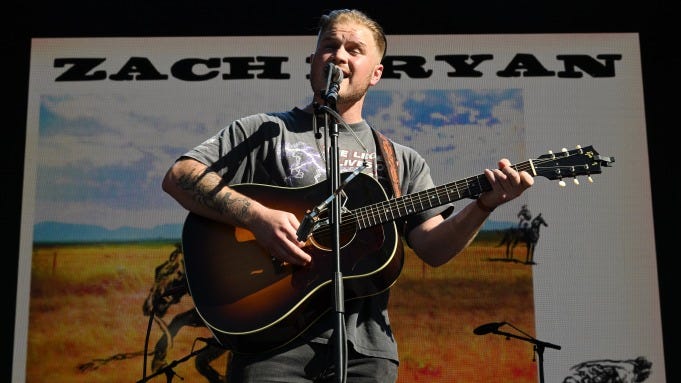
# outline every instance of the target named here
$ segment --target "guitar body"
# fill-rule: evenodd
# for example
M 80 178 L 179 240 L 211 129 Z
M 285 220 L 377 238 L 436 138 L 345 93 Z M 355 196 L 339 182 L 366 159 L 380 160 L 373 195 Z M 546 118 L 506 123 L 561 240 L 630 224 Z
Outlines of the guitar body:
M 324 210 L 314 219 L 311 231 L 302 237 L 307 239 L 305 250 L 313 256 L 310 266 L 298 267 L 276 260 L 259 246 L 250 231 L 216 222 L 191 213 L 186 218 L 182 237 L 187 283 L 198 313 L 220 343 L 238 353 L 253 353 L 271 350 L 291 342 L 334 306 L 334 285 L 335 259 L 332 233 Z M 343 189 L 347 199 L 343 198 L 339 241 L 341 246 L 340 264 L 346 301 L 378 294 L 391 287 L 402 270 L 404 253 L 394 220 L 465 198 L 493 189 L 485 175 L 481 174 L 389 200 L 380 184 L 368 175 L 359 173 Z M 552 152 L 512 166 L 517 170 L 554 180 L 601 173 L 601 167 L 611 166 L 615 158 L 600 155 L 591 146 L 578 148 L 569 151 L 565 149 L 556 154 Z M 306 188 L 287 188 L 256 184 L 233 185 L 234 189 L 272 208 L 292 212 L 302 223 L 308 210 L 325 204 L 331 193 L 327 181 Z M 350 173 L 341 176 L 346 180 Z
M 333 307 L 335 259 L 332 236 L 325 219 L 312 233 L 304 249 L 313 256 L 311 264 L 304 267 L 292 266 L 270 256 L 255 240 L 254 235 L 245 229 L 224 224 L 190 213 L 186 218 L 182 237 L 187 283 L 198 313 L 220 343 L 235 352 L 252 353 L 270 350 L 285 345 L 297 337 Z M 341 247 L 340 262 L 346 301 L 378 294 L 389 288 L 400 274 L 403 263 L 403 249 L 394 223 L 390 222 L 358 230 L 353 215 L 342 212 L 340 240 Z M 309 187 L 287 188 L 256 184 L 232 185 L 235 190 L 260 202 L 268 207 L 293 212 L 301 222 L 307 210 L 322 203 L 330 194 L 328 182 L 323 182 Z M 385 201 L 387 197 L 381 185 L 372 178 L 361 173 L 344 187 L 347 200 L 343 206 L 350 209 L 372 202 Z

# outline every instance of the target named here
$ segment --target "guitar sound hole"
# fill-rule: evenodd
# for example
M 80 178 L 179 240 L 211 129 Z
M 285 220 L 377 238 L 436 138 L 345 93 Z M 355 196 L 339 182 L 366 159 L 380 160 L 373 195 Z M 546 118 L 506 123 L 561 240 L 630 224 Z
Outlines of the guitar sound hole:
M 310 238 L 313 244 L 318 248 L 329 251 L 333 249 L 333 232 L 332 227 L 328 224 L 328 220 L 325 220 L 325 223 L 314 229 Z M 341 248 L 347 245 L 354 239 L 356 232 L 356 223 L 354 219 L 351 215 L 343 215 L 341 222 L 339 233 L 339 240 Z

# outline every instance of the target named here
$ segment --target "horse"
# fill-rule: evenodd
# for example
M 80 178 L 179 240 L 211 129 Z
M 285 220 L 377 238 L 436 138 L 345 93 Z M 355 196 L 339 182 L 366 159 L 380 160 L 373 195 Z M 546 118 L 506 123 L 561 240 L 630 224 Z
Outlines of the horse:
M 525 264 L 534 264 L 534 251 L 539 238 L 540 226 L 548 226 L 547 222 L 545 221 L 540 213 L 531 221 L 529 227 L 525 228 L 517 227 L 513 227 L 506 230 L 502 239 L 497 247 L 504 245 L 506 246 L 506 260 L 513 260 L 513 252 L 515 247 L 520 243 L 525 243 L 527 250 Z
M 168 260 L 156 267 L 154 283 L 150 290 L 143 304 L 143 312 L 145 316 L 153 315 L 155 321 L 164 333 L 155 345 L 151 367 L 152 372 L 156 372 L 168 365 L 166 359 L 168 351 L 173 346 L 173 339 L 183 326 L 198 327 L 206 327 L 195 308 L 187 310 L 174 316 L 168 325 L 163 318 L 171 306 L 178 303 L 184 295 L 188 294 L 188 289 L 184 264 L 184 258 L 181 244 L 176 244 L 174 249 L 169 256 Z M 195 360 L 195 366 L 199 373 L 212 383 L 225 382 L 225 377 L 213 368 L 210 363 L 229 351 L 216 344 L 209 343 L 205 350 L 197 354 Z M 168 375 L 169 382 L 173 375 Z

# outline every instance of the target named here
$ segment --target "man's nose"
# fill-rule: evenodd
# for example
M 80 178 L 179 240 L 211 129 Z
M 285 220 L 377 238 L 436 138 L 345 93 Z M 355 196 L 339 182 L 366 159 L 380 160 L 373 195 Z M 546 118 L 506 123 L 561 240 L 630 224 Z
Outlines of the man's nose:
M 339 48 L 332 52 L 331 59 L 334 63 L 343 62 L 347 61 L 348 56 L 348 52 L 343 48 L 345 47 L 339 47 Z

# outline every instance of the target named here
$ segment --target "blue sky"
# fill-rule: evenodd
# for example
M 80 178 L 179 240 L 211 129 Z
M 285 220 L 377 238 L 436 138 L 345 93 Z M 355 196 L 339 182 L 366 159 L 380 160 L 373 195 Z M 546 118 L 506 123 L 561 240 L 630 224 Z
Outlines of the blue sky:
M 112 229 L 122 226 L 149 227 L 169 223 L 181 223 L 185 215 L 184 210 L 162 191 L 160 185 L 164 173 L 177 156 L 214 133 L 238 115 L 230 116 L 218 102 L 211 105 L 179 105 L 176 98 L 161 95 L 152 99 L 132 94 L 86 94 L 82 95 L 45 95 L 40 99 L 39 138 L 35 158 L 26 158 L 37 166 L 35 222 L 50 221 L 98 225 Z M 482 91 L 464 90 L 370 91 L 365 108 L 365 117 L 374 126 L 397 141 L 416 149 L 429 161 L 436 185 L 479 174 L 487 167 L 493 167 L 498 158 L 505 156 L 514 161 L 525 160 L 522 92 L 517 89 Z

